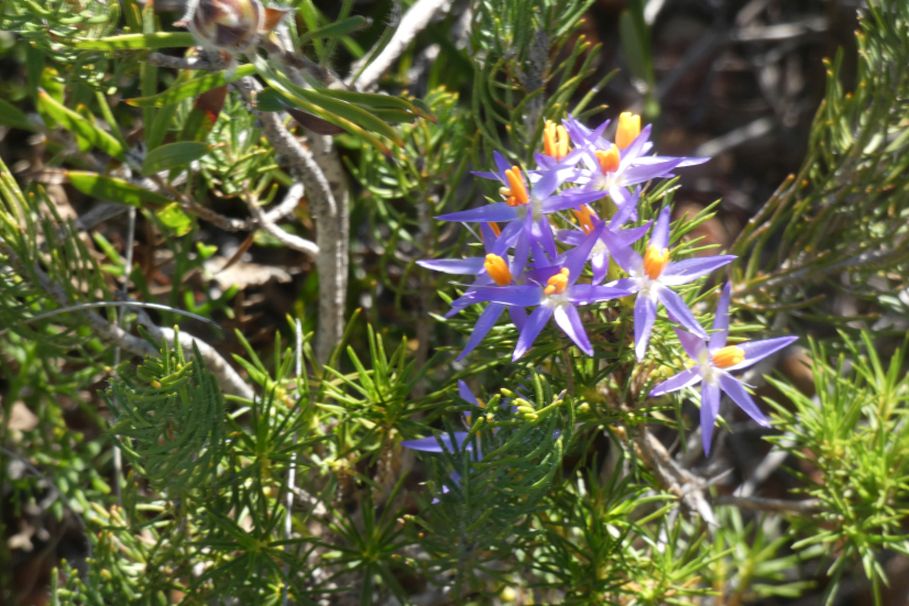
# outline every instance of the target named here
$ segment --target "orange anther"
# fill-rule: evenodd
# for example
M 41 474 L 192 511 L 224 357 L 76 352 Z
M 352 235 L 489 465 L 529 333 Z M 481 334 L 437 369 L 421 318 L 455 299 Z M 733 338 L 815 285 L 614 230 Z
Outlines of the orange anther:
M 648 277 L 655 280 L 659 278 L 668 263 L 670 259 L 669 249 L 665 248 L 660 249 L 654 246 L 648 246 L 643 259 L 644 271 Z
M 543 137 L 544 151 L 545 154 L 559 161 L 568 154 L 569 144 L 570 140 L 567 131 L 565 127 L 552 121 L 547 120 L 544 127 Z
M 562 268 L 558 273 L 550 277 L 544 290 L 544 295 L 562 294 L 567 289 L 569 277 L 569 272 L 568 268 Z
M 619 149 L 625 149 L 637 138 L 641 131 L 641 116 L 630 112 L 622 112 L 618 119 L 618 124 L 615 138 L 615 142 Z
M 579 223 L 583 231 L 588 234 L 594 229 L 593 220 L 593 211 L 587 204 L 583 204 L 579 209 L 573 209 L 572 211 Z
M 492 231 L 495 236 L 497 237 L 501 235 L 501 229 L 496 222 L 488 222 L 487 224 Z
M 526 205 L 529 201 L 529 197 L 519 166 L 514 166 L 504 172 L 508 183 L 507 193 L 508 193 L 506 201 L 510 206 Z
M 604 173 L 609 173 L 614 172 L 618 169 L 620 162 L 620 157 L 619 148 L 614 144 L 607 150 L 599 150 L 595 151 L 595 155 L 601 168 Z
M 741 362 L 745 359 L 745 352 L 740 347 L 734 346 L 725 346 L 715 352 L 712 356 L 713 365 L 718 368 L 727 368 L 735 365 Z
M 500 256 L 490 253 L 485 256 L 484 267 L 487 273 L 498 286 L 506 286 L 511 282 L 512 278 L 507 262 Z

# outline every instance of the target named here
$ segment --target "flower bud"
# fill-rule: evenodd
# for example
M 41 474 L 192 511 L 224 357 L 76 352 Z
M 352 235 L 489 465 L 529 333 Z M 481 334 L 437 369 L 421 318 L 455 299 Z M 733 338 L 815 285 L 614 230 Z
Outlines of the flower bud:
M 260 36 L 273 30 L 288 11 L 284 9 L 265 8 L 259 0 L 190 0 L 186 16 L 177 24 L 186 26 L 200 45 L 206 49 L 233 54 L 248 50 L 258 42 Z

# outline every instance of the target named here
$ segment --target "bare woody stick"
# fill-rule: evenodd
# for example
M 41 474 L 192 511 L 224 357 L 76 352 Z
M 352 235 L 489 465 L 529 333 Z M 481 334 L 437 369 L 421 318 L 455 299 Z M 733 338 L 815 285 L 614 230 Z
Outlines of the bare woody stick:
M 365 68 L 361 65 L 355 65 L 351 71 L 352 76 L 345 83 L 359 90 L 368 90 L 375 86 L 381 76 L 406 49 L 419 32 L 423 30 L 433 18 L 446 13 L 451 7 L 453 0 L 418 0 L 404 15 L 388 43 L 381 51 Z M 367 57 L 373 54 L 368 52 Z
M 316 337 L 316 357 L 319 362 L 326 362 L 342 336 L 346 298 L 348 255 L 348 214 L 346 204 L 346 196 L 340 199 L 336 198 L 331 183 L 311 150 L 303 145 L 285 126 L 280 114 L 272 112 L 258 112 L 264 133 L 279 155 L 289 163 L 292 170 L 302 183 L 311 206 L 316 223 L 316 245 L 319 251 L 315 261 L 319 277 L 319 319 Z M 236 83 L 242 95 L 251 106 L 255 108 L 255 97 L 262 87 L 254 78 L 244 78 Z
M 207 367 L 214 375 L 223 391 L 253 400 L 255 393 L 252 387 L 243 380 L 232 366 L 212 346 L 188 333 L 179 332 L 179 342 L 184 348 L 191 349 L 193 345 L 197 346 Z M 115 324 L 108 321 L 97 313 L 83 310 L 79 312 L 91 328 L 99 337 L 132 354 L 142 356 L 154 356 L 158 354 L 157 348 L 147 341 L 127 332 Z M 14 269 L 21 274 L 35 276 L 42 289 L 62 307 L 70 307 L 72 302 L 63 287 L 54 281 L 38 266 L 27 267 L 15 251 L 8 247 L 0 245 L 0 250 L 9 260 Z M 148 321 L 142 322 L 155 338 L 172 341 L 175 335 L 173 329 L 159 327 Z

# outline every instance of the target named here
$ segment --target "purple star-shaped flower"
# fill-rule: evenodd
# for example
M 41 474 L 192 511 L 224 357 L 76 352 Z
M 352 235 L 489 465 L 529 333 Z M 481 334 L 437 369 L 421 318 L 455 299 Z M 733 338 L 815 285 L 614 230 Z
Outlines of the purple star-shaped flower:
M 677 374 L 653 388 L 649 395 L 654 398 L 702 382 L 700 417 L 704 453 L 709 454 L 715 420 L 719 413 L 720 392 L 724 392 L 750 417 L 762 426 L 769 426 L 769 420 L 757 406 L 740 381 L 732 376 L 730 372 L 746 368 L 791 344 L 798 337 L 790 336 L 726 345 L 729 320 L 728 310 L 730 301 L 731 286 L 728 282 L 723 288 L 716 312 L 713 332 L 708 340 L 681 330 L 675 329 L 680 341 L 689 357 L 695 361 L 695 365 Z
M 563 263 L 556 267 L 540 270 L 540 274 L 547 277 L 537 280 L 537 284 L 479 287 L 475 290 L 476 301 L 484 300 L 511 306 L 526 307 L 537 306 L 524 323 L 519 335 L 512 359 L 516 360 L 525 354 L 550 319 L 554 318 L 557 324 L 582 351 L 592 356 L 592 348 L 580 319 L 576 306 L 599 302 L 628 295 L 629 291 L 618 287 L 576 283 L 595 243 L 600 237 L 603 224 L 595 229 L 576 247 L 565 254 Z
M 506 250 L 507 244 L 502 237 L 496 238 L 488 225 L 480 225 L 487 256 L 483 257 L 470 257 L 462 259 L 435 259 L 417 261 L 418 265 L 432 270 L 455 275 L 476 275 L 474 282 L 461 297 L 452 302 L 452 306 L 445 316 L 450 318 L 475 302 L 475 288 L 501 282 L 510 283 L 516 277 L 521 278 L 527 258 L 526 241 L 521 241 L 513 256 L 509 259 Z M 496 323 L 506 307 L 502 304 L 490 303 L 477 319 L 468 342 L 455 360 L 461 361 L 481 342 Z M 526 317 L 525 312 L 519 308 L 511 307 L 508 312 L 514 324 L 520 329 Z
M 402 446 L 416 451 L 439 454 L 445 452 L 451 453 L 465 451 L 469 453 L 474 453 L 473 445 L 468 441 L 469 431 L 456 431 L 428 437 L 402 441 Z M 469 404 L 473 410 L 481 410 L 480 403 L 464 381 L 458 380 L 458 391 L 460 398 Z M 451 472 L 449 477 L 456 487 L 460 483 L 460 475 L 456 472 Z M 442 495 L 447 494 L 451 490 L 447 484 L 442 486 Z M 477 461 L 482 458 L 482 454 L 478 448 L 474 456 Z M 467 421 L 470 417 L 470 411 L 465 411 L 464 416 Z M 437 503 L 439 499 L 435 497 L 432 502 Z
M 638 360 L 643 359 L 657 314 L 657 301 L 664 305 L 671 319 L 679 323 L 691 332 L 705 339 L 707 335 L 681 297 L 670 288 L 690 282 L 732 261 L 736 256 L 726 255 L 693 258 L 675 262 L 670 262 L 669 239 L 670 208 L 666 206 L 660 213 L 653 230 L 649 244 L 643 258 L 630 247 L 615 247 L 610 249 L 613 258 L 631 276 L 617 281 L 611 285 L 637 294 L 634 311 L 635 352 Z
M 459 451 L 463 449 L 471 452 L 472 448 L 471 444 L 464 445 L 470 432 L 464 431 L 456 431 L 449 434 L 442 434 L 435 436 L 403 441 L 402 446 L 416 451 L 436 453 Z M 464 381 L 458 380 L 458 391 L 460 398 L 477 410 L 480 408 L 478 400 Z M 466 411 L 465 418 L 469 418 L 470 412 Z
M 557 255 L 551 228 L 545 215 L 573 208 L 602 197 L 602 193 L 574 189 L 557 192 L 562 180 L 559 171 L 529 174 L 530 188 L 518 165 L 507 168 L 503 157 L 497 153 L 496 160 L 498 171 L 494 173 L 477 173 L 483 177 L 490 177 L 503 182 L 502 194 L 507 201 L 437 216 L 438 220 L 465 222 L 508 222 L 501 235 L 506 242 L 528 239 L 530 247 L 538 246 L 552 258 Z
M 650 222 L 642 226 L 628 229 L 619 229 L 628 218 L 617 212 L 603 228 L 600 237 L 593 247 L 589 258 L 593 275 L 592 284 L 599 284 L 605 281 L 609 267 L 609 248 L 623 247 L 627 248 L 642 237 L 650 227 Z M 589 205 L 583 205 L 580 210 L 574 211 L 581 225 L 581 229 L 561 230 L 557 234 L 560 241 L 570 245 L 579 245 L 590 231 L 603 222 Z
M 624 131 L 630 141 L 622 141 L 617 133 L 615 144 L 602 136 L 611 121 L 606 121 L 595 129 L 590 130 L 573 118 L 565 119 L 564 124 L 578 152 L 582 167 L 574 181 L 588 189 L 599 191 L 609 195 L 619 209 L 629 213 L 633 219 L 637 219 L 635 205 L 638 199 L 627 188 L 655 179 L 673 177 L 673 169 L 701 164 L 709 159 L 701 157 L 680 157 L 648 155 L 653 146 L 650 140 L 651 125 L 647 125 L 642 129 L 629 131 L 623 127 L 624 113 L 619 120 L 618 131 Z

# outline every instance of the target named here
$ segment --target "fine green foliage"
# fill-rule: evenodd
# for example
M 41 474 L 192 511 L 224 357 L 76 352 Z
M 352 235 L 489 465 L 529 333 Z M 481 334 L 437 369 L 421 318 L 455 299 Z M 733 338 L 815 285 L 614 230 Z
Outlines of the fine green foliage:
M 742 288 L 760 309 L 771 311 L 796 307 L 799 315 L 813 321 L 843 323 L 823 302 L 828 299 L 819 289 L 831 287 L 868 301 L 871 305 L 862 319 L 876 320 L 882 311 L 891 310 L 904 315 L 907 307 L 891 294 L 906 288 L 909 271 L 909 132 L 906 120 L 906 99 L 909 94 L 909 74 L 899 67 L 909 61 L 909 4 L 897 2 L 871 3 L 858 31 L 857 86 L 847 91 L 841 80 L 842 53 L 826 63 L 827 89 L 812 128 L 807 156 L 799 173 L 787 179 L 740 235 L 733 250 L 749 260 L 742 267 Z
M 206 370 L 198 352 L 194 352 L 190 360 L 185 359 L 182 351 L 165 348 L 160 357 L 151 358 L 136 369 L 134 377 L 121 372 L 111 385 L 109 403 L 115 419 L 112 430 L 121 440 L 123 450 L 138 473 L 145 477 L 156 490 L 177 497 L 191 490 L 206 490 L 208 481 L 213 480 L 225 446 L 225 412 L 223 398 L 216 381 Z
M 416 26 L 406 16 L 426 2 L 294 2 L 274 32 L 256 22 L 249 47 L 237 48 L 174 24 L 185 12 L 134 0 L 23 0 L 0 5 L 0 63 L 12 76 L 0 84 L 0 531 L 0 603 L 105 604 L 448 604 L 544 603 L 640 605 L 838 603 L 853 586 L 885 605 L 893 565 L 909 555 L 909 342 L 893 337 L 906 328 L 909 263 L 909 3 L 875 0 L 861 11 L 854 87 L 844 83 L 845 50 L 827 64 L 826 89 L 811 130 L 804 164 L 744 226 L 719 272 L 672 287 L 707 333 L 724 335 L 721 284 L 733 279 L 729 341 L 696 358 L 680 340 L 680 319 L 663 304 L 656 312 L 646 356 L 635 353 L 637 307 L 633 297 L 578 304 L 592 356 L 550 324 L 513 360 L 528 312 L 508 309 L 471 354 L 456 358 L 487 313 L 474 282 L 492 289 L 494 258 L 510 256 L 482 239 L 510 225 L 499 219 L 464 225 L 438 216 L 516 199 L 515 182 L 471 173 L 561 160 L 540 150 L 547 129 L 570 116 L 592 127 L 626 108 L 603 109 L 599 93 L 615 74 L 600 42 L 586 36 L 593 0 L 471 0 Z M 669 209 L 686 197 L 691 158 L 631 187 L 640 197 L 633 222 L 642 235 L 623 250 L 662 272 L 671 257 L 685 268 L 724 251 L 702 235 L 729 211 L 721 199 L 670 218 Z M 701 385 L 653 390 L 683 371 L 734 372 L 771 420 L 768 428 L 718 405 L 713 451 L 702 451 Z M 615 45 L 636 81 L 645 123 L 663 114 L 647 3 L 633 0 L 619 16 Z M 740 374 L 744 342 L 797 334 L 801 343 Z M 545 215 L 559 253 L 573 250 L 561 233 L 587 234 L 580 206 Z M 516 287 L 557 288 L 559 254 Z M 426 270 L 433 261 L 474 259 L 475 271 L 450 276 Z M 341 314 L 333 350 L 319 351 L 330 310 Z M 362 90 L 357 82 L 385 52 L 395 59 Z M 619 213 L 619 200 L 601 196 L 590 203 L 604 219 Z M 628 278 L 612 250 L 603 282 Z M 649 242 L 662 215 L 669 230 L 664 248 Z M 858 315 L 842 313 L 830 300 L 854 296 Z M 239 1 L 240 17 L 259 16 L 252 0 Z M 543 177 L 522 167 L 531 190 Z M 614 124 L 602 133 L 609 146 L 618 138 Z M 584 268 L 580 287 L 599 287 Z M 542 298 L 525 311 L 560 304 Z M 325 287 L 339 276 L 343 293 Z
M 776 405 L 783 436 L 773 439 L 797 460 L 809 462 L 813 474 L 796 471 L 803 483 L 799 491 L 818 500 L 822 515 L 795 522 L 805 537 L 793 545 L 795 549 L 832 554 L 833 560 L 829 572 L 834 581 L 828 592 L 830 604 L 850 563 L 860 561 L 879 601 L 887 576 L 877 557 L 880 549 L 909 553 L 904 527 L 909 510 L 906 488 L 909 484 L 909 430 L 905 422 L 909 409 L 909 378 L 905 371 L 906 343 L 888 358 L 881 356 L 869 333 L 863 331 L 860 341 L 852 341 L 844 336 L 844 345 L 836 355 L 823 345 L 814 344 L 812 354 L 816 400 L 780 381 L 772 381 L 792 403 L 788 406 Z M 797 449 L 797 444 L 815 444 L 809 453 Z

